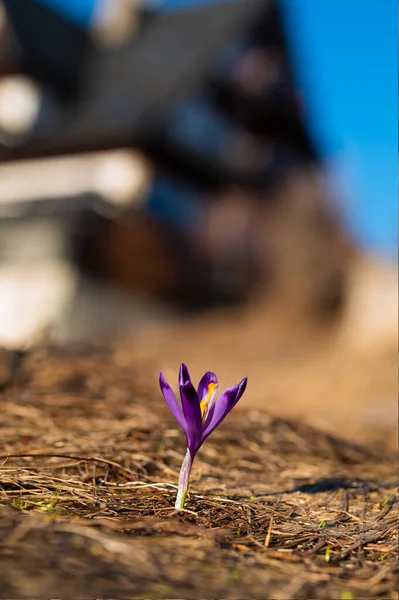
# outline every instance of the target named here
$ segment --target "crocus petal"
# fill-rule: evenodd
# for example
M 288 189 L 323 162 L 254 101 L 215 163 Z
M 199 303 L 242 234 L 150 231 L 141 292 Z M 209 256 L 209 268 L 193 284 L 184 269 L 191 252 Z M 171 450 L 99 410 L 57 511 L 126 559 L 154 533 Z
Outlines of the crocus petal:
M 227 389 L 222 394 L 212 406 L 206 420 L 201 438 L 201 445 L 205 440 L 213 431 L 214 431 L 227 415 L 234 407 L 242 396 L 246 388 L 247 382 L 247 378 L 244 378 L 240 383 L 240 384 Z
M 164 398 L 170 410 L 181 427 L 185 433 L 187 429 L 187 423 L 180 406 L 173 391 L 165 379 L 163 373 L 160 373 L 159 380 L 161 390 Z
M 207 372 L 201 379 L 198 386 L 198 395 L 200 402 L 208 393 L 208 388 L 211 383 L 218 385 L 218 380 L 217 376 L 213 373 L 211 372 Z
M 182 363 L 180 368 L 179 375 L 179 379 L 178 381 L 180 390 L 187 382 L 191 382 L 191 378 L 187 367 L 184 363 Z
M 200 406 L 202 418 L 202 423 L 204 424 L 206 420 L 215 398 L 216 393 L 218 388 L 218 384 L 216 376 L 212 373 L 208 372 L 201 380 L 198 389 L 198 394 L 200 401 Z
M 187 381 L 180 390 L 182 406 L 187 425 L 186 430 L 186 435 L 189 449 L 193 457 L 198 449 L 202 434 L 202 421 L 199 398 L 195 389 L 189 380 Z

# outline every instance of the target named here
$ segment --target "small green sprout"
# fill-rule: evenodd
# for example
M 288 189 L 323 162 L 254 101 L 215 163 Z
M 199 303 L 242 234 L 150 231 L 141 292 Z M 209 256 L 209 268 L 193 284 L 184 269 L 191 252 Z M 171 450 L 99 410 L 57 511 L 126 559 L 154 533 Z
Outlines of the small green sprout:
M 322 520 L 318 526 L 318 528 L 324 528 L 326 526 L 327 522 L 326 520 Z
M 50 502 L 39 501 L 35 503 L 37 507 L 38 510 L 42 512 L 48 512 L 54 509 L 58 502 L 58 498 L 60 494 L 60 490 L 57 490 L 53 498 Z
M 15 509 L 22 510 L 37 510 L 41 512 L 48 512 L 54 509 L 58 502 L 58 498 L 61 492 L 58 489 L 50 502 L 46 502 L 43 500 L 34 500 L 30 501 L 19 499 L 13 499 L 13 505 Z
M 392 493 L 387 496 L 384 501 L 380 504 L 380 508 L 383 509 L 395 496 L 397 492 L 397 489 L 395 489 Z
M 327 546 L 325 552 L 325 562 L 330 562 L 330 560 L 331 550 L 329 546 Z
M 13 507 L 17 509 L 18 510 L 25 510 L 27 507 L 27 502 L 23 500 L 19 499 L 14 499 L 12 503 Z

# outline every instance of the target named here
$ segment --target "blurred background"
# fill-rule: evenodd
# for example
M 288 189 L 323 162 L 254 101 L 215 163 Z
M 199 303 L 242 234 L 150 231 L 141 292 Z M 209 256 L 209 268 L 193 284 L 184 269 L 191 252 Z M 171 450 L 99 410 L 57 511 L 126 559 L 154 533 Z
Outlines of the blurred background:
M 247 374 L 250 384 L 243 408 L 264 409 L 354 437 L 377 441 L 396 440 L 397 410 L 397 130 L 397 1 L 386 0 L 378 5 L 370 0 L 21 0 L 0 0 L 0 345 L 12 353 L 43 343 L 72 347 L 97 344 L 116 347 L 116 360 L 125 362 L 133 356 L 174 377 L 181 361 L 187 362 L 197 379 L 208 368 L 220 374 L 221 385 L 229 385 Z

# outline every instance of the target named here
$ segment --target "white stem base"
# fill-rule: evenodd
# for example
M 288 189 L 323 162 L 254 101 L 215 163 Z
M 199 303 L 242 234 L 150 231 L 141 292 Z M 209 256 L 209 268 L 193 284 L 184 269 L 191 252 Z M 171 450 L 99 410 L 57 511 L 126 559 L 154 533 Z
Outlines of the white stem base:
M 179 477 L 178 492 L 175 505 L 175 509 L 179 511 L 183 509 L 188 491 L 189 479 L 193 462 L 188 448 L 182 464 Z

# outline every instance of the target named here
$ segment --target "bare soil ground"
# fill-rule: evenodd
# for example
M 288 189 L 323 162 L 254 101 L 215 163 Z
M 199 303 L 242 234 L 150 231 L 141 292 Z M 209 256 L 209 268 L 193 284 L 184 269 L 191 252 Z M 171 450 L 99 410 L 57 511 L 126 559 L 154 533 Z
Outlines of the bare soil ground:
M 393 446 L 380 440 L 358 445 L 351 439 L 329 434 L 300 420 L 286 420 L 249 406 L 246 410 L 234 411 L 201 449 L 195 463 L 186 511 L 178 516 L 173 509 L 179 469 L 184 453 L 184 441 L 157 388 L 154 368 L 124 351 L 37 349 L 26 354 L 2 353 L 0 359 L 1 410 L 0 471 L 0 598 L 220 598 L 327 599 L 397 599 L 398 561 L 397 461 Z

